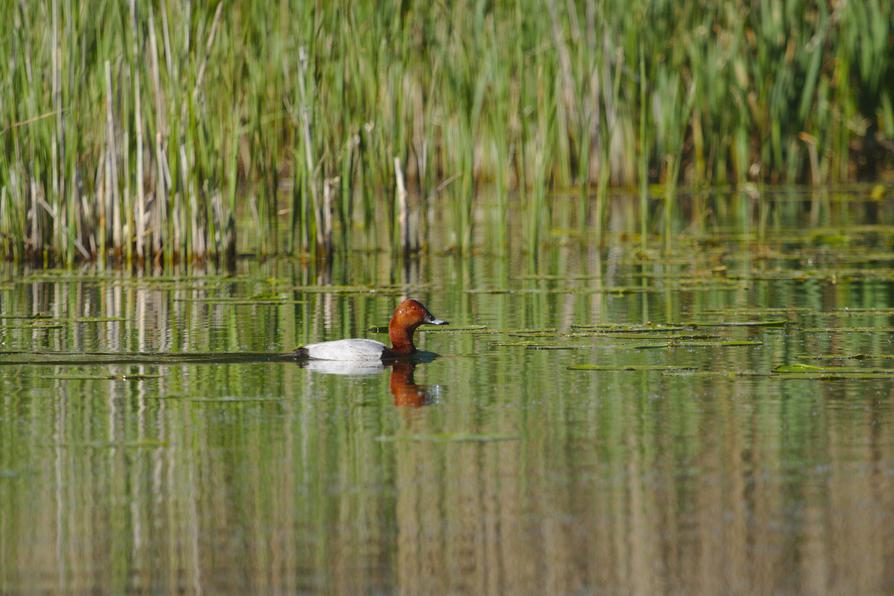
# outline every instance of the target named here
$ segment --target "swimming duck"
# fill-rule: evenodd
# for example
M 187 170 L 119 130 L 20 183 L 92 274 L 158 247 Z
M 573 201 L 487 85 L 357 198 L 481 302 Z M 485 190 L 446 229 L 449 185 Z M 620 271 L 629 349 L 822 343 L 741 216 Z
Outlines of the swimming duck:
M 423 304 L 413 299 L 406 299 L 397 306 L 389 324 L 390 348 L 378 341 L 367 339 L 346 339 L 309 344 L 298 348 L 295 352 L 297 359 L 306 359 L 340 361 L 364 361 L 387 360 L 410 356 L 417 351 L 413 342 L 413 333 L 421 324 L 444 325 L 449 323 L 434 317 Z

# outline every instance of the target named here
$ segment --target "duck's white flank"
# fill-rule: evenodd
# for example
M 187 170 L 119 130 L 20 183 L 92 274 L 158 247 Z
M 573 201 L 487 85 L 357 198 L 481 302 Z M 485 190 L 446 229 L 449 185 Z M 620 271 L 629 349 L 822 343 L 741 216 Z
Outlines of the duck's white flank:
M 308 344 L 302 347 L 307 351 L 307 355 L 310 359 L 340 361 L 358 361 L 381 360 L 386 347 L 383 343 L 368 339 L 343 339 L 312 344 Z

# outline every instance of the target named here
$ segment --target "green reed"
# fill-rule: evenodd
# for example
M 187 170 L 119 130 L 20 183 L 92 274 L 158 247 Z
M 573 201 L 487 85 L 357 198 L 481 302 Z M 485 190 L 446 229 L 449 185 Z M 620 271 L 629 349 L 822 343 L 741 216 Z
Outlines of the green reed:
M 609 188 L 661 183 L 668 214 L 678 186 L 785 182 L 834 183 L 873 178 L 890 165 L 894 125 L 894 5 L 876 0 L 833 4 L 816 0 L 697 2 L 599 0 L 435 3 L 311 2 L 296 1 L 219 3 L 52 0 L 48 3 L 8 2 L 0 6 L 0 18 L 10 25 L 0 43 L 0 181 L 0 250 L 6 258 L 159 262 L 234 256 L 237 252 L 327 254 L 334 249 L 389 247 L 408 250 L 427 247 L 433 209 L 449 202 L 454 228 L 445 238 L 458 250 L 469 251 L 475 242 L 476 194 L 488 187 L 497 193 L 503 217 L 518 208 L 528 213 L 528 249 L 536 249 L 551 191 L 578 187 L 580 225 L 593 224 L 600 238 Z M 401 163 L 407 197 L 400 194 L 396 163 Z M 592 215 L 588 199 L 598 197 Z

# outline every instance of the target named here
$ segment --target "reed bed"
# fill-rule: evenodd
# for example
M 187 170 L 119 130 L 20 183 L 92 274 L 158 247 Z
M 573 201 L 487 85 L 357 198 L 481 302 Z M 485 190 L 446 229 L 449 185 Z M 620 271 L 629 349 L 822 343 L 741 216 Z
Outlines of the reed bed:
M 513 2 L 248 1 L 244 2 L 19 0 L 0 4 L 0 19 L 9 25 L 0 39 L 0 194 L 0 251 L 6 258 L 69 262 L 82 259 L 136 263 L 231 258 L 239 252 L 324 254 L 341 249 L 415 250 L 426 245 L 435 206 L 452 212 L 451 247 L 466 251 L 471 247 L 476 197 L 483 187 L 498 194 L 499 210 L 525 209 L 533 244 L 543 231 L 552 190 L 579 188 L 581 221 L 600 231 L 610 186 L 638 188 L 645 204 L 648 184 L 663 183 L 668 210 L 677 187 L 757 183 L 839 183 L 875 178 L 892 163 L 894 144 L 894 4 L 887 2 L 766 1 L 524 0 Z

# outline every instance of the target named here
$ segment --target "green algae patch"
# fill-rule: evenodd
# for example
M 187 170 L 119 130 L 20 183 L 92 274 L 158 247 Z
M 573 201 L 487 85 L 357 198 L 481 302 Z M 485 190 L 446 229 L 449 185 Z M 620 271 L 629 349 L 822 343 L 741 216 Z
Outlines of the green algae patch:
M 775 367 L 773 371 L 777 377 L 785 379 L 841 380 L 854 379 L 894 379 L 894 369 L 882 368 L 873 368 L 850 366 L 824 366 L 801 363 L 794 363 Z
M 834 372 L 830 371 L 828 372 L 794 374 L 781 374 L 777 377 L 783 380 L 886 380 L 894 379 L 894 373 L 880 373 Z
M 636 349 L 676 348 L 718 347 L 741 347 L 758 346 L 763 345 L 763 342 L 751 340 L 733 340 L 703 341 L 697 340 L 695 341 L 672 341 L 659 344 L 648 344 L 633 346 Z
M 793 373 L 816 372 L 821 372 L 828 370 L 827 367 L 801 363 L 795 363 L 793 364 L 781 365 L 774 367 L 773 372 L 778 373 Z
M 637 350 L 662 349 L 666 349 L 675 345 L 669 342 L 660 342 L 658 343 L 638 344 L 630 347 Z
M 521 435 L 511 434 L 485 434 L 463 433 L 438 433 L 434 434 L 415 434 L 383 435 L 376 437 L 376 440 L 382 442 L 419 442 L 442 443 L 473 442 L 483 443 L 486 442 L 493 442 L 516 441 L 521 439 Z
M 815 365 L 803 363 L 791 363 L 793 364 L 780 365 L 773 368 L 774 373 L 788 374 L 803 373 L 840 373 L 844 374 L 853 373 L 860 373 L 883 374 L 894 376 L 894 369 L 886 368 L 873 368 L 850 366 L 829 366 Z
M 710 371 L 702 370 L 685 369 L 681 370 L 675 370 L 663 371 L 662 374 L 666 376 L 681 376 L 689 378 L 729 379 L 733 379 L 745 377 L 766 377 L 767 373 L 760 373 L 752 371 Z
M 584 346 L 572 345 L 536 344 L 526 345 L 526 349 L 531 350 L 575 350 L 584 349 Z
M 522 337 L 529 338 L 546 337 L 550 338 L 557 337 L 561 336 L 562 334 L 554 330 L 537 330 L 535 331 L 524 331 L 509 333 L 508 335 L 512 337 Z
M 792 322 L 786 319 L 771 319 L 769 320 L 726 321 L 711 322 L 695 321 L 686 324 L 695 327 L 782 327 Z
M 816 310 L 805 307 L 743 307 L 739 308 L 729 308 L 705 309 L 700 312 L 705 315 L 732 316 L 750 316 L 757 317 L 771 315 L 777 316 L 791 314 L 795 315 L 802 314 L 816 313 Z
M 675 371 L 696 370 L 695 367 L 668 365 L 638 365 L 634 364 L 622 365 L 594 364 L 585 363 L 583 364 L 576 364 L 567 366 L 566 370 L 591 371 L 630 371 L 653 372 Z
M 572 344 L 566 344 L 546 343 L 533 340 L 529 340 L 519 339 L 521 340 L 498 341 L 490 344 L 494 347 L 522 347 L 533 350 L 570 350 L 585 349 L 587 346 L 576 345 Z
M 593 334 L 606 333 L 669 333 L 685 331 L 688 326 L 680 325 L 654 324 L 572 324 L 571 328 L 579 332 L 584 332 Z
M 483 324 L 476 324 L 456 325 L 448 324 L 450 325 L 430 326 L 424 326 L 417 329 L 418 332 L 431 333 L 445 333 L 480 332 L 486 330 L 487 326 Z
M 566 336 L 573 338 L 610 339 L 633 340 L 639 341 L 652 340 L 659 340 L 666 343 L 670 341 L 703 340 L 719 340 L 723 338 L 720 335 L 703 333 L 697 334 L 680 334 L 675 332 L 665 333 L 629 333 L 625 332 L 615 333 L 590 333 L 576 331 Z
M 511 336 L 522 337 L 555 337 L 561 335 L 561 334 L 557 328 L 542 328 L 540 329 L 534 328 L 528 329 L 504 330 L 503 333 Z
M 888 326 L 880 326 L 876 327 L 864 326 L 858 327 L 806 327 L 799 330 L 802 333 L 812 334 L 823 333 L 860 333 L 864 334 L 883 333 L 894 333 L 894 327 Z
M 560 333 L 557 328 L 490 328 L 485 326 L 485 328 L 473 330 L 470 332 L 477 335 L 503 335 L 523 337 L 530 336 L 558 336 Z

